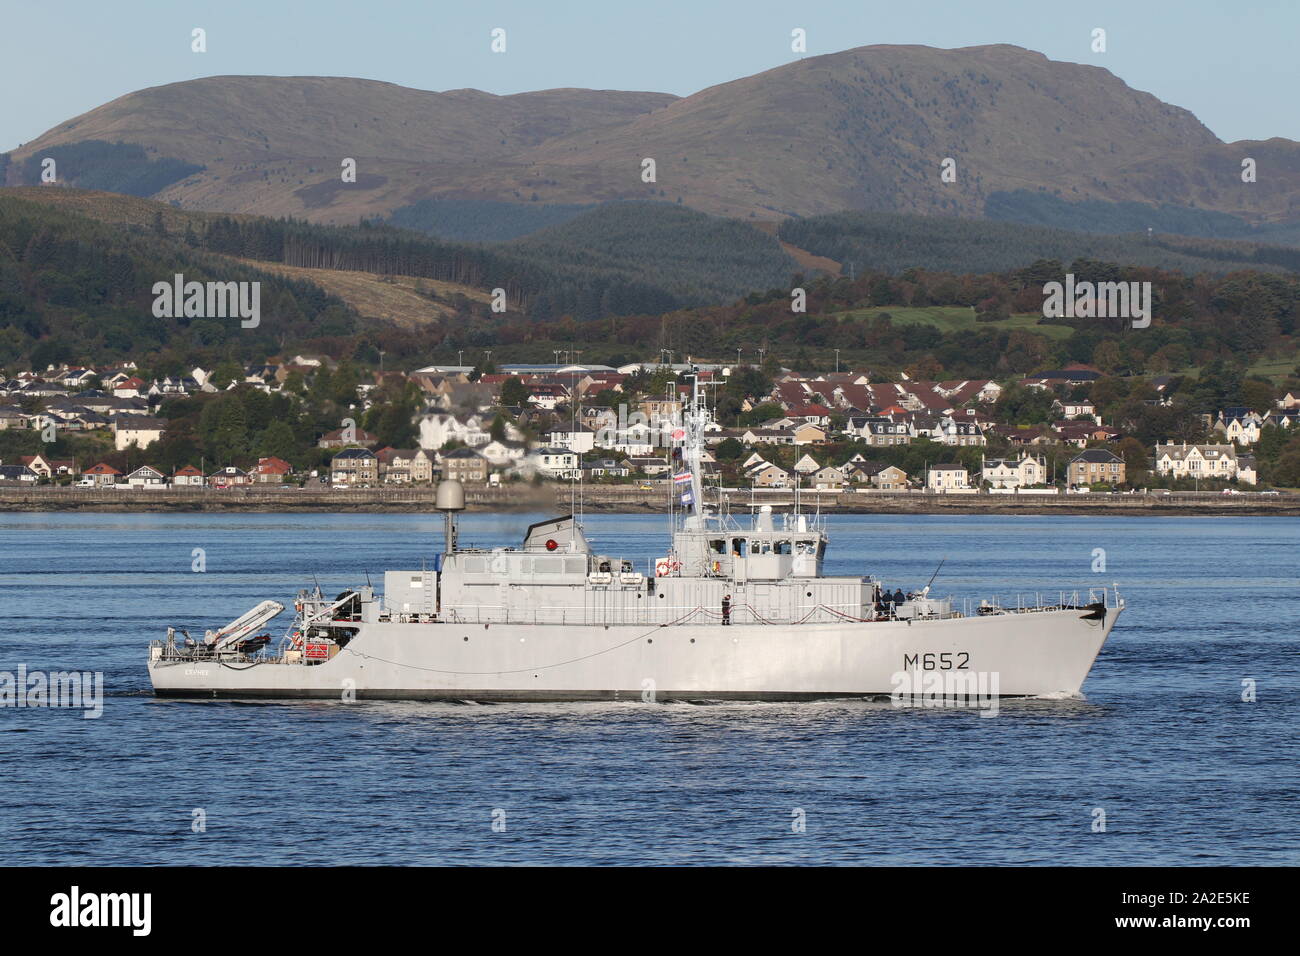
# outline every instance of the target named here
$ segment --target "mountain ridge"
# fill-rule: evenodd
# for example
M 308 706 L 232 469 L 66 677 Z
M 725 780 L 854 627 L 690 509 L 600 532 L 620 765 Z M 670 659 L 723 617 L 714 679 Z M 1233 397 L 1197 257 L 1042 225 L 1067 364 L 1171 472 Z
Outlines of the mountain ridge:
M 30 182 L 34 159 L 60 149 L 67 182 L 78 185 L 78 156 L 101 156 L 86 143 L 137 145 L 156 166 L 146 175 L 126 176 L 141 157 L 114 154 L 126 177 L 146 188 L 175 176 L 150 196 L 188 208 L 299 217 L 323 224 L 382 217 L 426 199 L 571 204 L 657 198 L 728 218 L 785 219 L 853 209 L 982 217 L 991 196 L 1023 189 L 1067 201 L 1164 204 L 1224 213 L 1251 223 L 1300 221 L 1300 143 L 1280 138 L 1224 144 L 1188 110 L 1131 87 L 1104 67 L 1056 60 L 1006 43 L 957 48 L 875 45 L 800 59 L 679 97 L 664 93 L 564 88 L 499 96 L 476 90 L 420 91 L 383 81 L 341 77 L 209 77 L 138 90 L 65 122 L 9 154 L 7 184 Z M 1249 156 L 1259 164 L 1258 182 L 1243 183 L 1240 163 Z M 357 160 L 357 183 L 341 182 L 342 159 Z M 956 182 L 940 181 L 941 162 L 956 162 Z M 641 181 L 645 158 L 655 159 L 655 182 Z

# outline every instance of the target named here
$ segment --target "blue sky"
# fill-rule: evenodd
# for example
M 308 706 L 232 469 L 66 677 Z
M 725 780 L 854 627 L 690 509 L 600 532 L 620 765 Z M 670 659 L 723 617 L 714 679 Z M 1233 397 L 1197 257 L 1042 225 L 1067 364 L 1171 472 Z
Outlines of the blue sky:
M 64 0 L 56 5 L 0 0 L 0 151 L 12 148 L 64 120 L 133 90 L 202 76 L 226 74 L 347 75 L 435 90 L 473 87 L 501 94 L 564 86 L 665 91 L 681 95 L 791 61 L 790 29 L 805 28 L 811 55 L 876 43 L 916 43 L 946 48 L 1007 41 L 1055 58 L 1104 66 L 1134 87 L 1190 110 L 1224 141 L 1282 136 L 1300 140 L 1300 112 L 1293 99 L 1300 88 L 1300 0 L 1088 0 L 957 0 L 778 2 L 767 0 L 554 0 L 447 2 L 440 0 Z M 507 54 L 491 54 L 489 33 L 494 26 L 507 29 Z M 198 25 L 208 32 L 208 53 L 190 52 L 190 30 Z M 1107 29 L 1108 51 L 1092 53 L 1089 34 L 1095 26 Z

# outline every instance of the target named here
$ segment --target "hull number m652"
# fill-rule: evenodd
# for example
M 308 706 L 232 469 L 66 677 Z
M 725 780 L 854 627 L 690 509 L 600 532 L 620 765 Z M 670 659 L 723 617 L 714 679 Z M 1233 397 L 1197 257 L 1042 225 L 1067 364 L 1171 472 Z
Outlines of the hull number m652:
M 921 654 L 905 654 L 903 670 L 940 670 L 969 669 L 969 652 L 929 652 Z

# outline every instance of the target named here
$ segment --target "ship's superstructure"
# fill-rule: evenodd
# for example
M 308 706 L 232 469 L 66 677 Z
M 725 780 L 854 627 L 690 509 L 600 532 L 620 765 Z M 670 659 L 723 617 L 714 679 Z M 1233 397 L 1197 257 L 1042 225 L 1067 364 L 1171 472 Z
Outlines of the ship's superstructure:
M 1075 694 L 1124 605 L 1115 589 L 1094 588 L 1010 607 L 932 597 L 930 584 L 905 594 L 873 577 L 823 575 L 827 535 L 819 516 L 757 508 L 746 525 L 706 503 L 701 456 L 710 415 L 697 380 L 681 425 L 671 430 L 673 529 L 669 553 L 640 568 L 635 559 L 594 551 L 574 514 L 529 525 L 520 548 L 469 549 L 459 547 L 456 516 L 465 506 L 460 483 L 445 480 L 437 489 L 436 505 L 446 519 L 444 552 L 423 568 L 385 572 L 382 595 L 367 585 L 328 598 L 318 588 L 298 593 L 294 620 L 274 651 L 269 634 L 253 634 L 284 609 L 270 600 L 198 642 L 169 628 L 166 640 L 151 645 L 149 673 L 158 695 L 533 700 L 681 698 L 800 699 L 898 693 L 900 683 L 930 675 L 983 680 L 1000 695 Z

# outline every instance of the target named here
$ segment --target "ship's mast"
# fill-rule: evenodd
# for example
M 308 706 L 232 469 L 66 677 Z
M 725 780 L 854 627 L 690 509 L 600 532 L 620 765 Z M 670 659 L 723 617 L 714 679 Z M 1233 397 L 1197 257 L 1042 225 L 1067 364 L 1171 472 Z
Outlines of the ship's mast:
M 690 473 L 691 500 L 684 525 L 685 529 L 704 529 L 707 516 L 703 494 L 702 461 L 705 438 L 705 427 L 709 420 L 709 413 L 700 384 L 698 367 L 692 367 L 692 392 L 689 407 L 684 417 L 683 462 Z

